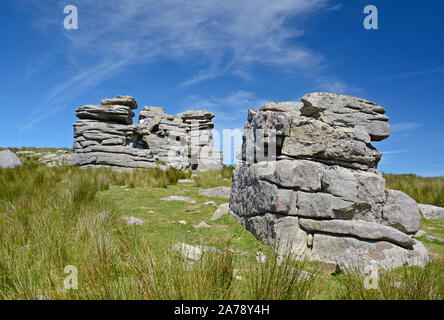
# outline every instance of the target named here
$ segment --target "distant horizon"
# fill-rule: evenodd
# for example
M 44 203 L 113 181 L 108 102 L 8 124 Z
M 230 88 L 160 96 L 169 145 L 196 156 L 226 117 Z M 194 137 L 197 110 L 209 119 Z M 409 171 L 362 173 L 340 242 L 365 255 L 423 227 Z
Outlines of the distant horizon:
M 11 146 L 5 147 L 0 146 L 0 150 L 3 149 L 32 149 L 30 148 L 39 149 L 68 149 L 72 151 L 72 147 L 63 147 L 59 146 L 53 147 L 39 147 L 29 146 L 15 147 Z M 383 174 L 388 175 L 413 175 L 418 176 L 424 178 L 440 178 L 444 177 L 444 175 L 433 176 L 429 176 L 421 175 L 409 172 L 401 173 L 397 173 L 385 172 L 381 170 L 378 168 Z M 227 164 L 229 163 L 224 163 L 225 166 L 234 166 L 235 164 L 236 163 Z

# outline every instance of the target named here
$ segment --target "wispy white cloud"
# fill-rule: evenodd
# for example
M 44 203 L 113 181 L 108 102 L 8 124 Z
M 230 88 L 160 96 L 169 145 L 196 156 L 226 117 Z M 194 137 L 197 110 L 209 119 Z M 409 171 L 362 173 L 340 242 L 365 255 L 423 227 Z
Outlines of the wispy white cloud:
M 398 154 L 408 152 L 411 150 L 392 150 L 390 151 L 381 151 L 382 154 L 385 155 Z
M 436 73 L 444 71 L 444 66 L 439 66 L 434 68 L 421 70 L 410 72 L 401 73 L 396 75 L 381 78 L 380 80 L 394 80 L 410 78 L 423 75 Z
M 48 93 L 44 104 L 33 112 L 32 117 L 50 108 L 67 94 L 73 96 L 116 75 L 130 66 L 166 59 L 185 62 L 193 59 L 200 62 L 202 67 L 190 78 L 182 82 L 181 86 L 187 86 L 226 74 L 238 75 L 247 78 L 252 65 L 262 64 L 275 67 L 279 70 L 310 70 L 319 86 L 330 91 L 345 91 L 346 84 L 338 79 L 327 79 L 315 71 L 323 62 L 323 56 L 307 48 L 300 39 L 304 34 L 304 26 L 300 18 L 324 10 L 335 10 L 339 8 L 329 0 L 281 0 L 277 1 L 261 0 L 129 0 L 125 1 L 89 0 L 76 0 L 70 1 L 79 9 L 79 29 L 67 31 L 63 29 L 61 15 L 66 1 L 30 0 L 27 4 L 37 8 L 39 12 L 37 24 L 42 31 L 59 30 L 65 40 L 60 46 L 77 71 L 63 82 L 56 85 Z M 22 127 L 31 128 L 31 121 Z
M 402 133 L 411 131 L 418 128 L 422 126 L 422 123 L 414 122 L 403 122 L 401 123 L 392 124 L 391 127 L 391 132 L 394 133 Z
M 256 97 L 255 93 L 240 90 L 232 93 L 226 96 L 220 97 L 215 96 L 205 97 L 194 95 L 188 97 L 183 104 L 184 105 L 183 110 L 197 109 L 205 109 L 218 115 L 216 121 L 226 124 L 226 126 L 231 128 L 230 124 L 232 125 L 236 124 L 240 121 L 245 122 L 248 109 L 256 109 L 270 100 Z
M 332 77 L 325 76 L 321 74 L 317 74 L 311 77 L 316 84 L 316 90 L 328 92 L 332 92 L 342 94 L 352 94 L 360 92 L 361 88 L 353 86 L 339 79 Z
M 28 80 L 34 75 L 39 73 L 40 72 L 49 64 L 52 59 L 54 55 L 54 54 L 50 52 L 47 52 L 41 55 L 40 55 L 31 62 L 33 63 L 28 63 L 25 69 L 25 71 L 24 78 Z

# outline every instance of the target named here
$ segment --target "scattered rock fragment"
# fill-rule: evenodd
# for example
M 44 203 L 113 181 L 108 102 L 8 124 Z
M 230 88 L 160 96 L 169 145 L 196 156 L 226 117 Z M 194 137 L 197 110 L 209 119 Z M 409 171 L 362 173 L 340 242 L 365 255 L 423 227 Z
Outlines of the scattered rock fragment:
M 178 183 L 193 183 L 196 181 L 189 179 L 180 179 L 179 178 Z
M 211 251 L 221 252 L 217 249 L 213 247 L 201 246 L 195 246 L 183 243 L 178 243 L 173 246 L 173 250 L 178 251 L 179 251 L 184 259 L 188 259 L 196 261 L 201 259 L 204 253 Z
M 127 106 L 131 108 L 132 109 L 137 109 L 138 107 L 136 100 L 133 97 L 129 96 L 117 96 L 111 99 L 103 99 L 101 102 L 102 105 L 118 105 Z
M 320 264 L 319 269 L 324 271 L 330 274 L 332 274 L 336 272 L 337 270 L 337 264 L 335 263 L 326 263 L 324 262 Z
M 431 241 L 437 242 L 444 243 L 444 239 L 439 238 L 434 236 L 427 235 L 425 238 L 426 240 Z
M 166 201 L 179 201 L 186 202 L 191 204 L 195 204 L 196 202 L 194 200 L 181 196 L 171 196 L 166 198 L 162 198 L 159 200 Z
M 221 204 L 216 210 L 210 219 L 210 221 L 214 221 L 219 219 L 223 216 L 228 215 L 230 210 L 229 207 L 229 203 L 223 203 L 225 204 Z
M 266 262 L 267 258 L 265 254 L 259 251 L 257 252 L 256 253 L 256 258 L 257 262 L 262 264 Z
M 413 236 L 416 238 L 418 238 L 426 234 L 426 232 L 422 230 L 418 230 L 418 232 Z
M 142 219 L 131 216 L 129 217 L 125 217 L 124 220 L 126 220 L 128 226 L 129 225 L 140 225 L 144 224 L 144 220 Z
M 444 208 L 436 206 L 423 204 L 419 204 L 419 209 L 421 212 L 423 217 L 428 220 L 444 220 Z
M 221 198 L 230 199 L 230 187 L 214 187 L 216 188 L 204 189 L 199 190 L 199 195 L 210 197 L 216 197 Z
M 201 221 L 199 224 L 192 226 L 197 229 L 204 228 L 211 228 L 211 225 L 208 225 L 205 221 Z
M 36 155 L 37 153 L 33 151 L 19 151 L 15 153 L 17 154 L 15 155 L 29 156 Z
M 21 160 L 14 153 L 9 150 L 2 150 L 4 151 L 0 151 L 0 167 L 5 168 L 9 168 L 9 169 L 18 167 L 22 166 Z
M 49 160 L 53 160 L 59 157 L 57 156 L 59 155 L 55 154 L 49 153 L 51 154 L 47 154 L 43 156 L 40 160 L 40 161 Z

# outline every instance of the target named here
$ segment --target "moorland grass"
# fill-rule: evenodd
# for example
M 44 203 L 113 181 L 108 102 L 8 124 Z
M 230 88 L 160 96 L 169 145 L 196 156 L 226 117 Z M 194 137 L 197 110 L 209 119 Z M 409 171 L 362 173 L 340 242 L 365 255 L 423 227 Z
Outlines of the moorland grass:
M 0 147 L 0 151 L 5 150 L 9 150 L 15 153 L 19 151 L 33 151 L 37 153 L 55 153 L 59 150 L 63 150 L 69 153 L 72 153 L 72 149 L 64 147 L 58 148 L 47 148 L 27 147 L 22 147 L 18 148 L 14 147 L 7 147 L 9 148 Z
M 407 194 L 419 203 L 444 207 L 444 177 L 421 177 L 416 175 L 410 174 L 392 175 L 394 174 L 385 174 L 386 184 L 387 188 L 390 189 L 399 190 Z
M 220 170 L 215 170 L 204 172 L 198 173 L 194 179 L 196 183 L 196 185 L 202 188 L 211 188 L 221 186 L 231 186 L 232 180 L 232 174 L 234 167 L 232 166 L 225 166 Z
M 338 298 L 348 300 L 442 300 L 444 297 L 444 260 L 437 260 L 427 264 L 424 268 L 416 267 L 401 267 L 394 271 L 378 271 L 377 289 L 367 289 L 364 284 L 366 275 L 356 270 L 348 270 L 340 279 L 342 286 L 338 293 Z
M 308 262 L 303 260 L 302 261 L 294 260 L 288 254 L 282 257 L 274 255 L 263 263 L 259 264 L 254 264 L 250 267 L 248 275 L 248 281 L 252 285 L 248 286 L 249 292 L 249 296 L 258 300 L 307 300 L 311 299 L 317 295 L 315 291 L 315 281 L 317 270 L 310 272 L 306 271 L 308 268 Z
M 239 285 L 240 280 L 234 278 L 235 259 L 226 240 L 224 245 L 219 242 L 221 250 L 203 255 L 201 260 L 192 262 L 184 260 L 177 252 L 171 249 L 176 240 L 168 241 L 169 235 L 163 234 L 160 241 L 138 226 L 127 226 L 122 218 L 119 204 L 100 194 L 118 188 L 122 194 L 131 188 L 156 190 L 160 192 L 170 185 L 174 185 L 182 174 L 171 169 L 165 172 L 158 169 L 129 172 L 116 172 L 108 169 L 50 168 L 26 167 L 0 170 L 0 255 L 0 299 L 229 299 L 247 299 L 260 296 L 257 291 L 249 289 L 250 282 L 246 281 Z M 63 270 L 70 265 L 78 267 L 79 284 L 77 290 L 66 290 L 63 286 L 66 275 Z M 246 269 L 251 261 L 239 264 Z M 260 278 L 262 270 L 257 276 L 252 275 L 252 279 Z
M 197 174 L 196 184 L 179 184 L 177 180 L 190 177 L 191 172 L 184 173 L 173 169 L 165 171 L 155 169 L 118 172 L 107 169 L 83 170 L 75 167 L 45 168 L 35 161 L 29 160 L 24 167 L 12 169 L 0 169 L 0 299 L 320 299 L 443 299 L 442 262 L 436 261 L 426 269 L 407 268 L 381 275 L 381 293 L 362 291 L 362 279 L 352 274 L 331 275 L 315 271 L 310 264 L 283 259 L 283 263 L 277 263 L 277 257 L 269 248 L 257 240 L 236 221 L 226 216 L 214 222 L 208 220 L 215 208 L 205 204 L 210 198 L 198 195 L 200 187 L 229 185 L 232 168 Z M 186 261 L 172 248 L 176 242 L 213 246 L 220 250 L 205 254 L 200 261 Z M 64 268 L 69 265 L 77 266 L 79 273 L 79 285 L 77 290 L 64 290 L 63 283 L 65 277 Z M 168 195 L 182 195 L 196 199 L 196 204 L 159 201 Z M 130 215 L 144 219 L 146 223 L 140 226 L 128 226 L 122 218 Z M 263 251 L 267 257 L 266 263 L 260 264 L 254 259 L 257 251 Z M 203 220 L 207 221 L 212 228 L 197 229 L 192 226 Z M 430 227 L 439 236 L 439 224 L 430 222 Z M 395 282 L 406 283 L 405 290 L 397 290 Z M 437 252 L 444 252 L 442 244 L 433 244 Z M 178 225 L 177 220 L 185 220 L 187 225 Z M 224 199 L 213 199 L 218 206 Z

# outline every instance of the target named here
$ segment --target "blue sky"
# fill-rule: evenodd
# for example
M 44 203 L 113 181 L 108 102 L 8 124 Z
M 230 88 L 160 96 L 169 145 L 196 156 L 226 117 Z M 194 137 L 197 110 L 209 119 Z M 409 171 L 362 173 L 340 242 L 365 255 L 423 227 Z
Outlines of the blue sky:
M 86 104 L 98 104 L 101 99 L 121 94 L 134 96 L 141 107 L 145 105 L 163 106 L 169 114 L 192 109 L 205 109 L 216 113 L 215 124 L 217 130 L 242 128 L 246 121 L 248 108 L 256 108 L 268 101 L 298 100 L 307 92 L 324 91 L 349 94 L 369 99 L 386 108 L 392 127 L 392 137 L 374 145 L 384 154 L 379 168 L 385 172 L 398 173 L 413 173 L 426 176 L 444 176 L 444 53 L 444 3 L 440 0 L 415 1 L 263 0 L 128 0 L 124 1 L 102 0 L 5 0 L 0 2 L 1 71 L 0 86 L 1 94 L 0 147 L 36 146 L 41 147 L 72 147 L 72 124 L 76 121 L 74 109 Z M 63 8 L 70 4 L 77 6 L 79 13 L 79 30 L 65 30 Z M 367 30 L 363 28 L 364 7 L 370 4 L 378 8 L 379 30 Z M 225 154 L 225 161 L 230 162 L 230 155 Z

